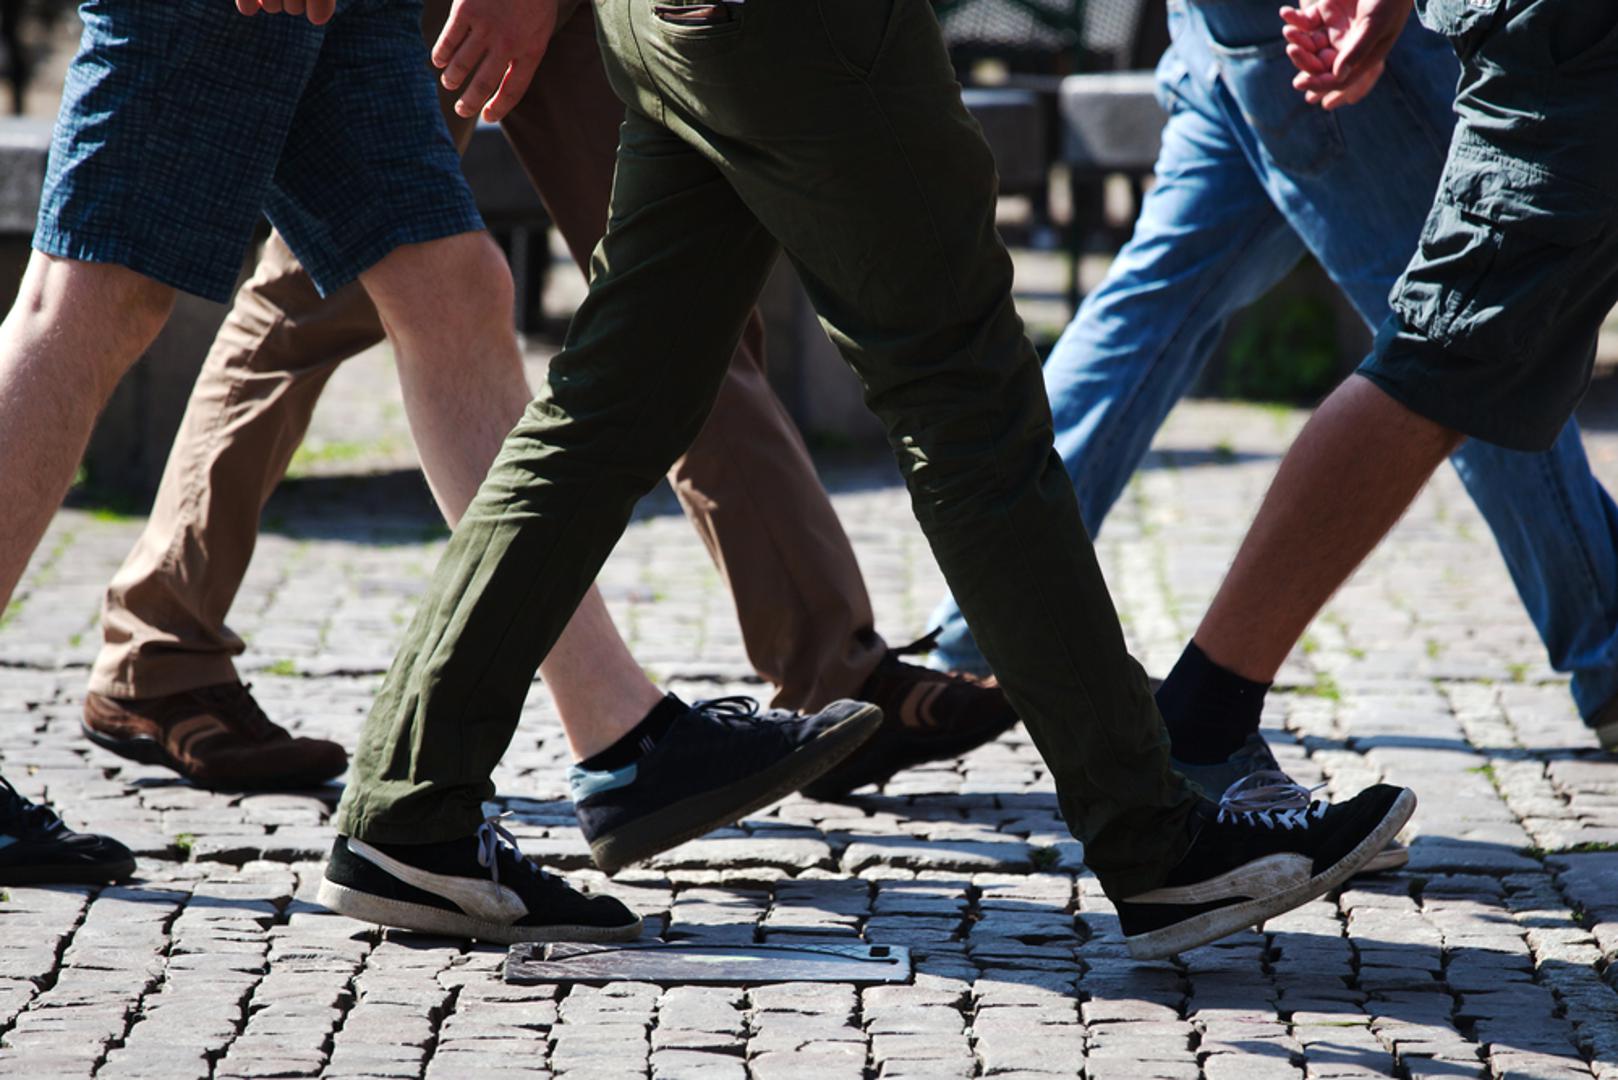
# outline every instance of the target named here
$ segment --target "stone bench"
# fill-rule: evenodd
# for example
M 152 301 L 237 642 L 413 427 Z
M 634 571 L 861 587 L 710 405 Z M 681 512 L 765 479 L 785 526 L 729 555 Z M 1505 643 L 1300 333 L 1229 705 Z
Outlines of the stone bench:
M 1143 174 L 1152 172 L 1160 146 L 1161 130 L 1167 118 L 1155 95 L 1155 75 L 1150 71 L 1071 75 L 1062 80 L 1058 104 L 1064 132 L 1062 159 L 1069 169 L 1091 179 L 1114 173 Z

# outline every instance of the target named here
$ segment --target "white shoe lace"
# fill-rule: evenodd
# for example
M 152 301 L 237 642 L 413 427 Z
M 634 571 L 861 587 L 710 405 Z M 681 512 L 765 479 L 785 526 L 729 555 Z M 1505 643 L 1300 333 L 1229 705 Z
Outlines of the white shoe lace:
M 1325 784 L 1306 789 L 1280 769 L 1262 769 L 1247 775 L 1229 785 L 1220 798 L 1217 820 L 1222 823 L 1237 821 L 1272 829 L 1279 827 L 1289 830 L 1296 828 L 1307 829 L 1313 821 L 1322 818 L 1329 807 L 1329 802 L 1312 800 L 1313 794 Z
M 498 854 L 501 843 L 509 846 L 513 855 L 519 864 L 525 864 L 538 875 L 544 877 L 544 872 L 529 857 L 522 853 L 515 836 L 500 823 L 511 815 L 509 811 L 496 816 L 490 816 L 477 828 L 478 849 L 477 858 L 480 865 L 490 870 L 492 882 L 497 886 L 500 881 Z

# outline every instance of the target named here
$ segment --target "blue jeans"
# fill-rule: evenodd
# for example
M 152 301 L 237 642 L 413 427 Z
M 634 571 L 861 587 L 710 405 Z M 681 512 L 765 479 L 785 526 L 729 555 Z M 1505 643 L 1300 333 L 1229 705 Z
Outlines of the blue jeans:
M 1170 0 L 1173 44 L 1158 68 L 1159 92 L 1169 113 L 1153 189 L 1146 198 L 1132 238 L 1060 339 L 1043 371 L 1056 425 L 1056 447 L 1078 492 L 1084 523 L 1093 536 L 1146 453 L 1164 418 L 1192 384 L 1234 313 L 1263 295 L 1311 251 L 1373 329 L 1388 316 L 1390 290 L 1412 256 L 1446 159 L 1458 65 L 1448 42 L 1413 22 L 1390 56 L 1387 73 L 1367 101 L 1332 114 L 1310 107 L 1290 85 L 1293 74 L 1270 0 Z M 1576 424 L 1570 422 L 1550 451 L 1529 455 L 1470 440 L 1451 460 L 1494 534 L 1516 587 L 1557 671 L 1571 672 L 1574 701 L 1586 720 L 1618 693 L 1618 510 L 1591 472 Z M 986 666 L 958 609 L 947 597 L 932 618 L 941 631 L 933 665 L 986 674 Z

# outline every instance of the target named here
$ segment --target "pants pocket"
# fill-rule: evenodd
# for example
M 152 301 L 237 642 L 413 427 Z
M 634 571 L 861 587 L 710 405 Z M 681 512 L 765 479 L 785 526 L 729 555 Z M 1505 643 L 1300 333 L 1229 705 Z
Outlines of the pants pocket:
M 721 0 L 640 0 L 648 3 L 657 29 L 667 38 L 677 42 L 689 44 L 731 38 L 743 28 L 746 12 L 746 3 Z
M 905 0 L 819 0 L 819 8 L 831 49 L 843 63 L 861 77 L 869 77 L 875 70 L 887 45 L 895 21 L 896 9 Z
M 1267 43 L 1233 47 L 1212 40 L 1213 53 L 1219 67 L 1220 77 L 1266 153 L 1280 170 L 1297 175 L 1312 176 L 1325 171 L 1344 152 L 1344 140 L 1337 116 L 1310 104 L 1291 84 L 1297 70 L 1285 54 L 1286 43 L 1278 37 Z

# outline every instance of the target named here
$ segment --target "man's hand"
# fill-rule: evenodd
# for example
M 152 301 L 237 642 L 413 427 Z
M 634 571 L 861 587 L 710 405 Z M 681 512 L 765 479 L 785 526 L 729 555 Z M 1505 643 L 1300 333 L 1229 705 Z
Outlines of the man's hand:
M 1412 8 L 1412 0 L 1318 0 L 1304 8 L 1282 7 L 1280 14 L 1285 24 L 1283 34 L 1288 43 L 1287 54 L 1299 71 L 1293 85 L 1304 93 L 1308 102 L 1330 110 L 1359 102 L 1370 92 L 1384 71 L 1386 58 L 1401 34 Z
M 236 0 L 236 6 L 243 15 L 251 16 L 257 14 L 260 10 L 271 13 L 284 13 L 294 15 L 306 15 L 311 22 L 317 25 L 322 25 L 329 21 L 333 15 L 337 0 Z
M 523 98 L 558 22 L 558 0 L 455 0 L 451 15 L 431 54 L 434 64 L 443 70 L 442 84 L 452 91 L 466 87 L 454 108 L 464 118 L 481 114 L 488 122 L 498 122 Z

